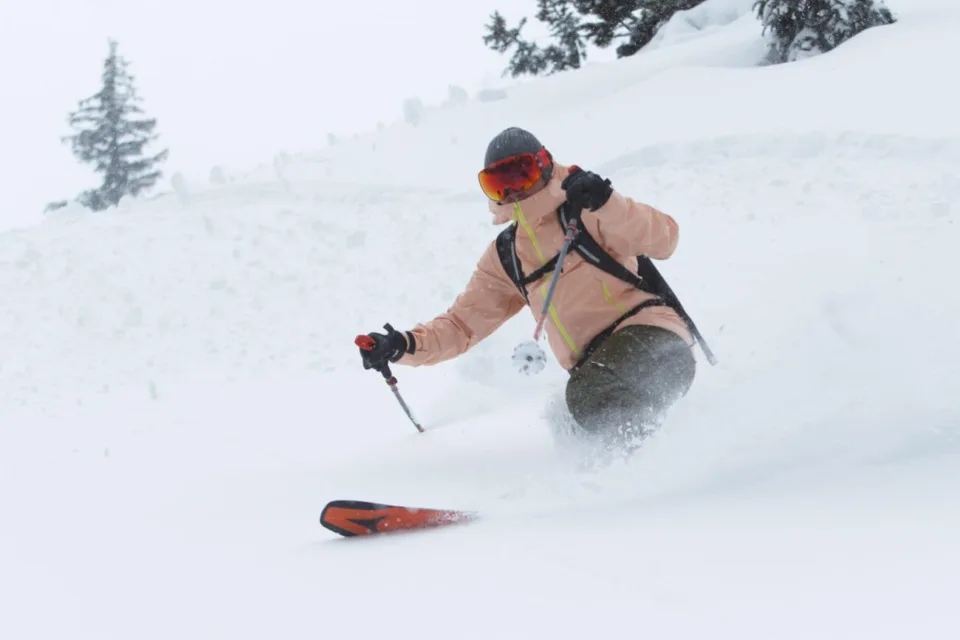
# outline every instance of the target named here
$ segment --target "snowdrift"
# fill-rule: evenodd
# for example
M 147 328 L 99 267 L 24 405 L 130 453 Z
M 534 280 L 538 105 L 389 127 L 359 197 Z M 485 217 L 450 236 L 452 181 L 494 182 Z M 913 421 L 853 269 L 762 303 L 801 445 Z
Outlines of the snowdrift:
M 98 215 L 65 211 L 41 225 L 0 235 L 0 501 L 4 512 L 0 537 L 0 636 L 14 638 L 252 638 L 395 633 L 420 637 L 573 637 L 586 632 L 753 638 L 953 637 L 960 631 L 950 599 L 960 586 L 960 407 L 957 400 L 960 306 L 954 288 L 960 195 L 958 101 L 941 68 L 954 53 L 959 14 L 953 4 L 928 2 L 896 7 L 900 23 L 864 34 L 828 55 L 783 67 L 751 67 L 762 46 L 758 25 L 742 18 L 622 61 L 517 86 L 505 100 L 427 112 L 420 127 L 397 126 L 321 152 L 297 155 L 281 169 L 252 170 L 236 183 L 192 191 L 186 204 L 171 195 Z M 574 162 L 608 175 L 619 190 L 671 212 L 682 226 L 676 257 L 659 265 L 721 359 L 714 369 L 702 362 L 694 389 L 673 411 L 668 427 L 629 463 L 589 473 L 553 430 L 565 375 L 555 364 L 533 379 L 510 369 L 512 347 L 532 334 L 533 321 L 524 313 L 460 360 L 429 369 L 396 369 L 402 390 L 428 431 L 417 435 L 378 376 L 361 370 L 352 338 L 387 322 L 406 327 L 446 309 L 495 233 L 474 180 L 487 138 L 512 123 L 533 129 L 562 162 Z M 479 510 L 487 517 L 462 529 L 360 541 L 335 540 L 315 522 L 323 503 L 336 497 Z

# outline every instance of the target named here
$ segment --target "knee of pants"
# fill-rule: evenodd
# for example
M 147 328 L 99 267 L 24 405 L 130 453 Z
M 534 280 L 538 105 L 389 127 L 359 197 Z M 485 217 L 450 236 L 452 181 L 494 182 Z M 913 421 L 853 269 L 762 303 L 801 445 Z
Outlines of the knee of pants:
M 572 374 L 566 389 L 567 405 L 573 418 L 583 429 L 590 431 L 660 420 L 667 409 L 690 389 L 695 370 L 695 361 L 685 344 L 673 345 L 669 340 L 673 335 L 652 334 L 657 337 L 668 338 L 666 350 L 655 352 L 647 348 L 628 349 L 637 336 L 643 337 L 649 328 L 638 328 L 637 332 L 625 333 L 598 350 L 596 360 L 591 359 Z
M 655 423 L 676 399 L 669 395 L 645 392 L 625 386 L 619 389 L 612 389 L 608 386 L 600 389 L 574 383 L 568 384 L 566 397 L 568 409 L 576 423 L 585 431 L 594 432 L 619 427 L 638 426 Z
M 630 382 L 615 372 L 597 370 L 585 375 L 572 377 L 566 388 L 566 398 L 567 406 L 576 423 L 586 431 L 593 432 L 605 429 L 612 425 L 621 424 L 634 420 L 644 412 L 642 394 L 637 394 Z

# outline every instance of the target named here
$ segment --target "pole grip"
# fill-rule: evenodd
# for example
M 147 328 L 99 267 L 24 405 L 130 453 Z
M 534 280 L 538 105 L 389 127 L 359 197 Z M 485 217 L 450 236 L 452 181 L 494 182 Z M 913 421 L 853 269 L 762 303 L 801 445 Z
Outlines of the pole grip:
M 382 367 L 378 369 L 409 419 L 414 425 L 418 432 L 424 433 L 424 429 L 420 423 L 416 420 L 399 391 L 397 385 L 397 381 L 390 368 L 389 363 L 385 362 Z M 368 335 L 360 335 L 355 338 L 355 345 L 365 351 L 370 351 L 374 349 L 376 345 L 375 340 Z M 389 332 L 393 332 L 393 328 L 388 324 L 384 326 Z

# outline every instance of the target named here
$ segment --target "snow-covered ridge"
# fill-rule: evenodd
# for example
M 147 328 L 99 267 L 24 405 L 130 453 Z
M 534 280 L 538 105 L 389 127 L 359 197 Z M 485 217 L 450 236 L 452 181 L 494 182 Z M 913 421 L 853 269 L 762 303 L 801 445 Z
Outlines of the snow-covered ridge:
M 245 184 L 199 194 L 186 206 L 173 205 L 171 197 L 140 206 L 138 211 L 59 217 L 41 227 L 0 235 L 0 282 L 8 294 L 0 330 L 6 345 L 1 388 L 9 404 L 51 407 L 55 397 L 67 403 L 131 384 L 143 388 L 185 375 L 237 376 L 270 371 L 324 372 L 355 364 L 350 339 L 358 328 L 387 321 L 411 323 L 428 319 L 451 303 L 482 250 L 496 233 L 481 197 L 472 191 L 366 186 L 291 180 L 286 184 Z M 816 207 L 831 207 L 830 218 L 847 223 L 951 220 L 960 194 L 960 178 L 945 168 L 960 163 L 960 142 L 850 133 L 789 136 L 730 136 L 696 142 L 652 145 L 597 165 L 620 189 L 667 209 L 681 221 L 684 240 L 676 260 L 665 265 L 707 328 L 729 324 L 732 311 L 715 308 L 711 288 L 740 289 L 725 278 L 714 283 L 696 267 L 702 259 L 736 260 L 740 251 L 712 246 L 710 229 L 739 224 L 793 224 L 825 214 Z M 756 242 L 787 241 L 774 228 L 765 230 Z M 429 262 L 410 259 L 417 252 L 431 256 Z M 841 236 L 835 240 L 856 245 L 858 238 Z

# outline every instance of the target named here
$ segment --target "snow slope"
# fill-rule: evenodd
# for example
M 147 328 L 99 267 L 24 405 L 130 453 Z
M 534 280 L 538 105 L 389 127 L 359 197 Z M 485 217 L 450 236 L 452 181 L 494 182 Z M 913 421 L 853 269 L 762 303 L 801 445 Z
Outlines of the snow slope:
M 430 111 L 419 129 L 398 126 L 325 151 L 296 156 L 277 173 L 265 167 L 228 186 L 193 189 L 186 204 L 171 195 L 100 215 L 71 212 L 0 238 L 0 638 L 308 638 L 342 636 L 565 638 L 607 633 L 674 638 L 956 638 L 960 630 L 955 600 L 960 584 L 960 339 L 960 302 L 954 293 L 960 213 L 960 99 L 946 81 L 960 27 L 960 11 L 952 3 L 925 0 L 891 5 L 901 22 L 864 34 L 831 54 L 788 66 L 750 68 L 762 45 L 750 16 L 634 58 L 520 85 L 503 101 Z M 523 313 L 466 356 L 436 368 L 396 369 L 401 389 L 428 430 L 417 435 L 378 376 L 361 370 L 352 338 L 390 322 L 400 327 L 428 319 L 451 302 L 494 233 L 473 177 L 488 137 L 514 122 L 535 130 L 560 158 L 607 174 L 619 189 L 672 213 L 683 228 L 679 251 L 661 266 L 721 360 L 715 369 L 703 363 L 693 390 L 673 411 L 668 427 L 628 464 L 582 472 L 568 443 L 552 432 L 565 376 L 554 363 L 536 378 L 521 378 L 509 368 L 512 347 L 532 334 L 533 321 Z M 479 509 L 488 517 L 469 527 L 375 540 L 337 540 L 315 522 L 324 503 L 336 497 Z

